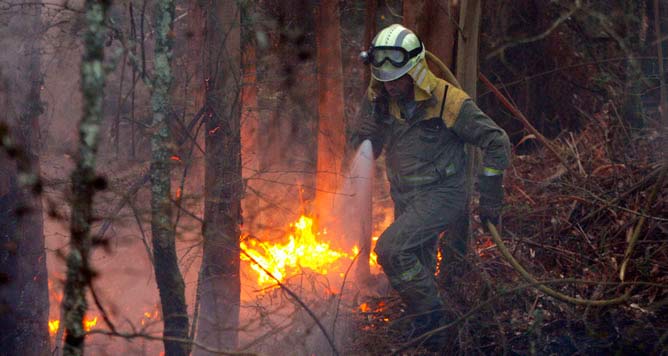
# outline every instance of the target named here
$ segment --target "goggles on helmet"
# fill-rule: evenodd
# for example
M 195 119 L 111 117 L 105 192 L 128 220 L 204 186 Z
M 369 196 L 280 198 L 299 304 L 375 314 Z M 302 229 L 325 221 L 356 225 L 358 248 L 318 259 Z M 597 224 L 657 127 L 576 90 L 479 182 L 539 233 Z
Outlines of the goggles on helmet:
M 376 67 L 381 67 L 387 60 L 396 68 L 402 67 L 408 63 L 410 59 L 418 55 L 422 52 L 423 48 L 422 42 L 420 40 L 420 46 L 410 51 L 398 46 L 371 46 L 368 52 L 368 59 L 371 64 Z

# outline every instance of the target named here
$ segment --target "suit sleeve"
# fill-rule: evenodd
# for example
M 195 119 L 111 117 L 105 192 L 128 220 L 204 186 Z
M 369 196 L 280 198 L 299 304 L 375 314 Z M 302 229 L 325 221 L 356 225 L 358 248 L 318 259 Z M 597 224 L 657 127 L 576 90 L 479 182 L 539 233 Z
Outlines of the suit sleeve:
M 483 175 L 500 175 L 509 166 L 510 160 L 510 143 L 506 132 L 478 108 L 472 100 L 468 100 L 463 103 L 454 125 L 452 129 L 459 137 L 467 143 L 477 146 L 483 150 Z
M 356 150 L 363 141 L 367 139 L 371 140 L 375 159 L 381 154 L 384 143 L 383 120 L 387 112 L 387 105 L 382 101 L 370 101 L 365 97 L 356 118 L 356 122 L 351 125 L 348 134 L 348 143 L 353 150 Z

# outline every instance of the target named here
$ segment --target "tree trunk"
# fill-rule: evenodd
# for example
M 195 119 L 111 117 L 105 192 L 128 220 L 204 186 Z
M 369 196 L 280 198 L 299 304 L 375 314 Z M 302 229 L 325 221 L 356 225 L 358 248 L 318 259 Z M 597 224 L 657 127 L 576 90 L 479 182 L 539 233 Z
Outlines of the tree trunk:
M 183 278 L 179 269 L 175 243 L 175 233 L 172 223 L 170 147 L 171 143 L 168 114 L 170 110 L 170 88 L 172 81 L 171 63 L 173 43 L 173 26 L 175 7 L 175 0 L 157 0 L 154 8 L 155 42 L 154 77 L 152 99 L 152 108 L 153 112 L 152 125 L 153 134 L 151 139 L 152 155 L 150 172 L 151 188 L 151 225 L 155 275 L 160 297 L 164 326 L 163 334 L 165 338 L 188 339 L 188 319 Z M 188 344 L 178 341 L 164 339 L 165 356 L 188 355 Z
M 435 0 L 420 0 L 416 1 L 404 1 L 403 6 L 403 25 L 416 32 L 425 45 L 426 49 L 434 54 L 445 63 L 448 67 L 452 68 L 454 55 L 456 32 L 456 15 L 450 5 L 451 1 Z M 437 66 L 431 66 L 430 69 L 435 72 L 439 71 Z
M 479 40 L 481 13 L 481 7 L 480 0 L 462 0 L 460 3 L 460 10 L 459 25 L 462 31 L 458 36 L 457 41 L 456 76 L 464 91 L 474 99 L 476 98 L 478 75 L 479 45 Z
M 317 62 L 317 77 L 319 85 L 318 126 L 316 181 L 316 206 L 321 215 L 333 209 L 334 195 L 340 186 L 341 178 L 340 169 L 345 147 L 344 120 L 344 107 L 339 10 L 339 0 L 321 0 L 320 5 L 317 9 L 316 34 Z
M 241 174 L 240 89 L 238 85 L 241 63 L 240 23 L 239 12 L 236 2 L 231 0 L 219 1 L 210 0 L 200 3 L 203 9 L 205 25 L 203 56 L 205 63 L 204 71 L 206 80 L 205 105 L 207 113 L 205 147 L 205 207 L 203 233 L 204 237 L 201 285 L 200 292 L 200 314 L 197 337 L 198 343 L 218 349 L 236 348 L 238 340 L 239 308 L 240 299 L 239 248 L 242 185 Z M 202 350 L 195 350 L 195 355 L 210 355 Z
M 48 282 L 44 244 L 42 205 L 39 194 L 39 127 L 38 118 L 42 111 L 40 100 L 41 75 L 40 68 L 41 6 L 35 6 L 26 8 L 7 22 L 1 18 L 8 33 L 0 29 L 0 45 L 4 48 L 23 48 L 23 51 L 8 51 L 0 61 L 0 111 L 6 115 L 1 120 L 8 129 L 5 133 L 8 138 L 4 143 L 8 143 L 11 137 L 20 153 L 11 157 L 0 154 L 0 186 L 0 255 L 0 273 L 3 277 L 0 291 L 0 350 L 9 354 L 46 355 L 49 351 L 49 337 L 47 326 L 49 309 Z M 10 82 L 9 77 L 25 79 Z M 17 73 L 8 72 L 12 68 L 17 68 Z
M 373 39 L 376 34 L 376 26 L 377 0 L 372 0 L 370 1 L 366 1 L 365 14 L 366 14 L 364 32 L 364 41 L 363 46 L 365 50 L 369 48 Z M 364 90 L 369 82 L 371 77 L 370 73 L 370 69 L 367 64 L 364 69 Z M 366 89 L 361 93 L 366 96 Z
M 255 22 L 256 6 L 255 1 L 246 1 L 240 10 L 241 30 L 242 68 L 241 109 L 241 131 L 242 153 L 243 158 L 242 175 L 245 181 L 243 205 L 243 223 L 246 229 L 254 234 L 262 220 L 262 202 L 257 193 L 261 188 L 257 180 L 248 179 L 258 174 L 260 167 L 259 161 L 260 157 L 259 134 L 259 121 L 257 75 L 257 59 L 255 37 Z
M 462 0 L 460 4 L 459 21 L 460 32 L 457 39 L 456 76 L 463 90 L 475 100 L 477 87 L 478 69 L 479 31 L 480 26 L 481 12 L 480 0 Z M 477 169 L 480 159 L 480 150 L 468 144 L 466 148 L 467 156 L 467 178 L 466 187 L 468 194 L 466 212 L 463 218 L 450 230 L 450 236 L 444 239 L 449 243 L 460 244 L 465 250 L 457 252 L 465 252 L 468 247 L 471 238 L 470 217 L 470 198 Z M 455 260 L 456 255 L 449 251 L 449 246 L 443 246 L 444 256 L 440 268 L 441 272 L 447 270 L 449 264 Z M 450 276 L 456 274 L 449 270 L 446 275 Z
M 664 3 L 661 7 L 658 0 L 653 0 L 654 24 L 655 37 L 662 40 L 657 40 L 657 48 L 659 76 L 660 89 L 659 108 L 660 115 L 664 130 L 668 127 L 668 88 L 666 84 L 666 75 L 664 65 L 664 41 L 662 36 L 666 34 L 662 30 L 662 14 L 668 14 L 666 9 L 668 6 Z
M 624 89 L 624 95 L 622 111 L 622 115 L 629 125 L 635 129 L 642 129 L 645 125 L 646 114 L 642 99 L 643 92 L 647 90 L 645 80 L 640 61 L 636 56 L 643 51 L 645 44 L 640 35 L 643 25 L 641 20 L 645 12 L 644 9 L 646 5 L 644 2 L 633 0 L 628 0 L 615 4 L 621 8 L 619 13 L 626 16 L 620 16 L 619 23 L 624 41 L 628 42 L 621 48 L 627 57 L 626 66 L 626 81 Z
M 71 241 L 69 254 L 67 260 L 67 277 L 63 302 L 65 331 L 64 355 L 83 355 L 85 332 L 83 328 L 83 320 L 87 309 L 86 292 L 92 273 L 88 260 L 92 243 L 90 231 L 92 219 L 92 204 L 96 180 L 95 167 L 100 128 L 105 79 L 103 66 L 104 52 L 104 41 L 106 37 L 105 24 L 108 2 L 91 0 L 86 2 L 86 16 L 88 29 L 85 35 L 85 45 L 81 68 L 81 86 L 83 97 L 83 117 L 79 127 L 80 142 L 76 167 L 72 175 Z

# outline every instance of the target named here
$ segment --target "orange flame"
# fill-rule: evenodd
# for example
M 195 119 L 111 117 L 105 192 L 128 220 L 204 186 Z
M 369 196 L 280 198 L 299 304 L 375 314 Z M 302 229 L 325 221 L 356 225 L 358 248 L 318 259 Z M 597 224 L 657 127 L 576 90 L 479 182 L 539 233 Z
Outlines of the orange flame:
M 52 335 L 56 335 L 54 334 L 58 331 L 60 323 L 59 320 L 52 320 L 48 322 L 49 332 Z
M 377 259 L 377 255 L 374 250 L 374 249 L 379 238 L 379 236 L 373 236 L 372 239 L 372 243 L 371 250 L 369 258 L 369 262 L 370 266 L 375 267 L 379 267 L 379 265 Z
M 91 319 L 86 316 L 83 321 L 83 326 L 84 330 L 88 332 L 89 331 L 93 329 L 97 324 L 98 317 L 97 316 Z M 60 320 L 56 319 L 54 320 L 50 320 L 48 323 L 49 332 L 51 336 L 55 335 L 59 329 L 60 325 Z
M 327 274 L 329 268 L 333 263 L 342 258 L 350 258 L 355 257 L 344 252 L 330 248 L 330 243 L 318 241 L 317 235 L 313 230 L 313 218 L 302 215 L 297 222 L 291 225 L 295 232 L 289 235 L 289 241 L 284 244 L 278 243 L 274 244 L 258 241 L 254 239 L 240 242 L 240 246 L 243 251 L 240 256 L 241 260 L 250 262 L 251 268 L 258 273 L 258 285 L 263 286 L 273 285 L 274 281 L 258 264 L 268 271 L 279 281 L 284 281 L 289 272 L 296 272 L 301 268 L 307 268 L 319 274 Z
M 95 317 L 92 319 L 87 320 L 87 318 L 84 319 L 84 329 L 85 331 L 89 331 L 96 326 L 98 317 Z
M 276 280 L 267 273 L 265 269 L 279 281 L 284 282 L 289 277 L 297 274 L 306 269 L 321 275 L 337 275 L 343 279 L 345 272 L 361 251 L 357 245 L 351 248 L 350 253 L 331 247 L 330 243 L 326 241 L 328 230 L 316 231 L 313 218 L 303 215 L 294 223 L 290 224 L 291 233 L 287 234 L 287 241 L 275 243 L 261 241 L 255 238 L 242 238 L 240 245 L 241 250 L 240 257 L 242 261 L 248 262 L 248 266 L 257 274 L 257 285 L 262 288 L 276 286 Z M 375 252 L 371 252 L 368 261 L 372 270 L 375 274 L 380 270 Z M 372 237 L 371 251 L 375 247 L 378 237 Z

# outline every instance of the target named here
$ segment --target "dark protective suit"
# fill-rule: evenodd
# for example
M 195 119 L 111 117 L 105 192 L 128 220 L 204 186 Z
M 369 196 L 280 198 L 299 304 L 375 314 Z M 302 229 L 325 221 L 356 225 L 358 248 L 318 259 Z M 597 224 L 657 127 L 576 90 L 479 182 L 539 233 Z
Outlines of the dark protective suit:
M 375 249 L 378 259 L 391 284 L 399 293 L 408 306 L 411 313 L 422 313 L 442 307 L 442 302 L 435 284 L 434 275 L 439 234 L 448 229 L 447 239 L 459 239 L 454 244 L 461 253 L 465 252 L 466 246 L 465 236 L 468 222 L 466 205 L 467 195 L 465 183 L 466 163 L 465 143 L 480 147 L 484 151 L 483 166 L 485 170 L 501 172 L 509 165 L 509 141 L 505 132 L 480 110 L 464 92 L 430 73 L 432 82 L 421 88 L 415 87 L 421 93 L 415 99 L 403 104 L 391 101 L 382 88 L 382 83 L 373 81 L 361 111 L 360 126 L 351 134 L 351 144 L 356 148 L 363 139 L 371 139 L 376 157 L 384 148 L 386 156 L 386 171 L 391 187 L 391 195 L 395 205 L 395 220 L 380 236 Z

